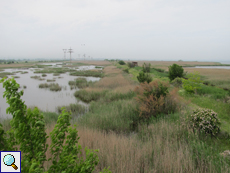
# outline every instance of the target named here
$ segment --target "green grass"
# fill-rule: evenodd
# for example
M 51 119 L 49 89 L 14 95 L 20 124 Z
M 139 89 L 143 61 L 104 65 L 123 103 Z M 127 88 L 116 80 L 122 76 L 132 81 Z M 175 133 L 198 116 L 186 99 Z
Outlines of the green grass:
M 197 90 L 197 94 L 202 95 L 209 95 L 212 97 L 210 98 L 218 99 L 222 99 L 229 95 L 229 92 L 224 90 L 223 89 L 212 86 L 200 85 L 201 88 Z
M 90 81 L 89 82 L 84 78 L 78 78 L 74 81 L 69 81 L 69 83 L 68 83 L 71 87 L 72 88 L 76 88 L 76 87 L 80 88 L 84 88 L 87 87 L 92 86 L 94 82 Z
M 71 72 L 70 75 L 75 76 L 85 76 L 100 77 L 104 77 L 104 75 L 102 71 L 93 71 L 87 70 L 89 71 L 79 71 Z
M 49 125 L 57 122 L 59 114 L 58 114 L 54 112 L 42 112 L 44 116 L 44 118 L 46 125 Z
M 131 125 L 135 116 L 138 116 L 135 112 L 135 105 L 134 105 L 128 100 L 120 100 L 109 103 L 93 102 L 90 105 L 90 107 L 89 112 L 84 115 L 79 121 L 79 125 L 85 125 L 89 127 L 107 131 L 111 130 L 117 132 L 130 132 L 131 130 Z
M 0 78 L 8 77 L 8 75 L 16 75 L 14 73 L 8 72 L 4 72 L 0 73 Z
M 37 75 L 29 77 L 31 78 L 41 80 L 46 80 L 43 78 L 40 77 L 42 76 L 35 76 Z
M 55 82 L 57 80 L 53 79 L 47 79 L 47 82 Z
M 84 114 L 86 111 L 86 107 L 82 105 L 78 104 L 69 104 L 71 105 L 63 106 L 58 106 L 57 109 L 60 114 L 62 112 L 61 108 L 64 107 L 65 107 L 67 111 L 71 111 L 72 115 L 76 116 Z
M 75 70 L 67 68 L 45 68 L 41 70 L 37 70 L 33 73 L 56 73 L 54 74 L 61 73 L 71 72 L 75 71 Z
M 48 88 L 52 91 L 61 91 L 62 87 L 58 85 L 60 84 L 56 83 L 50 83 L 52 84 L 45 83 L 41 83 L 43 84 L 39 84 L 39 88 Z
M 105 96 L 106 92 L 109 92 L 106 90 L 107 91 L 102 91 L 100 92 L 96 91 L 86 92 L 88 91 L 81 89 L 83 90 L 76 91 L 74 94 L 74 96 L 78 98 L 87 103 L 91 102 L 92 101 L 96 101 L 100 99 L 100 98 Z
M 42 74 L 42 77 L 46 77 L 47 75 L 46 74 Z

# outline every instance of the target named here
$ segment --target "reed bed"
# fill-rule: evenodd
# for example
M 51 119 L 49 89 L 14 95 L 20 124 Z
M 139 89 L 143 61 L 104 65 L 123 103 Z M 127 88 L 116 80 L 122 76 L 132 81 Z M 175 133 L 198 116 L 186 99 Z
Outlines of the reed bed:
M 8 77 L 8 75 L 16 75 L 14 73 L 8 72 L 4 72 L 0 73 L 0 78 Z
M 41 83 L 43 84 L 39 84 L 39 88 L 48 88 L 52 91 L 61 91 L 62 87 L 58 85 L 60 84 L 56 83 L 50 83 L 52 84 L 45 83 Z
M 99 77 L 103 77 L 104 75 L 101 70 L 89 70 L 85 71 L 79 71 L 71 72 L 70 75 L 75 76 L 86 76 Z

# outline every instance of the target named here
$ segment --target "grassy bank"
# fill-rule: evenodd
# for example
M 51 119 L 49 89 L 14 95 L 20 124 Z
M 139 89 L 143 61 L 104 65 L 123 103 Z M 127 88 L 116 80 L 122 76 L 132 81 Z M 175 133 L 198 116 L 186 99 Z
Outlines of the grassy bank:
M 89 70 L 85 71 L 79 71 L 71 72 L 70 75 L 75 76 L 87 76 L 98 77 L 102 77 L 105 75 L 101 72 L 103 71 L 93 70 Z

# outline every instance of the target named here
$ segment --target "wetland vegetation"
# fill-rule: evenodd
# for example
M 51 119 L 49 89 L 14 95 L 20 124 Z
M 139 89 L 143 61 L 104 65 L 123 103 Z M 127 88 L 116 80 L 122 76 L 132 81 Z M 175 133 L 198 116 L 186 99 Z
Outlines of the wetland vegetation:
M 68 111 L 71 111 L 73 117 L 71 121 L 72 127 L 76 122 L 79 138 L 79 142 L 83 148 L 87 146 L 91 149 L 99 149 L 98 156 L 100 161 L 93 172 L 100 172 L 104 167 L 108 167 L 113 172 L 192 172 L 230 172 L 230 163 L 229 156 L 224 157 L 220 154 L 226 150 L 230 150 L 230 114 L 230 92 L 222 88 L 230 88 L 228 74 L 230 70 L 224 69 L 212 69 L 184 68 L 187 73 L 185 79 L 189 73 L 198 71 L 203 82 L 209 82 L 208 85 L 200 83 L 193 93 L 188 93 L 183 86 L 183 79 L 176 79 L 170 82 L 168 75 L 168 67 L 175 63 L 181 66 L 208 65 L 220 65 L 216 63 L 188 62 L 150 62 L 151 66 L 148 73 L 152 78 L 152 82 L 143 84 L 138 83 L 137 77 L 142 70 L 142 66 L 145 62 L 138 62 L 139 66 L 130 68 L 127 64 L 121 65 L 115 61 L 104 61 L 102 62 L 81 62 L 85 64 L 93 63 L 98 66 L 104 66 L 103 70 L 77 71 L 67 71 L 74 76 L 82 76 L 76 79 L 69 81 L 68 85 L 81 89 L 74 91 L 74 96 L 89 104 L 89 108 L 78 104 L 64 105 Z M 211 135 L 194 131 L 190 126 L 189 116 L 193 115 L 193 110 L 199 108 L 205 108 L 212 109 L 217 115 L 220 121 L 220 132 L 214 137 Z M 58 118 L 58 113 L 44 112 L 47 133 L 51 132 Z M 93 76 L 102 78 L 96 82 L 88 82 L 83 76 Z M 45 73 L 59 73 L 60 69 L 56 71 L 54 70 L 40 69 Z M 10 128 L 9 121 L 4 120 L 3 127 L 6 130 Z M 44 165 L 48 168 L 52 163 L 47 160 Z M 51 156 L 51 152 L 47 150 L 46 155 Z M 51 84 L 46 83 L 43 87 L 49 87 Z M 61 113 L 61 106 L 58 106 L 58 112 Z M 52 139 L 47 138 L 49 145 Z M 128 69 L 128 73 L 123 71 L 123 69 Z M 87 155 L 83 154 L 83 158 Z

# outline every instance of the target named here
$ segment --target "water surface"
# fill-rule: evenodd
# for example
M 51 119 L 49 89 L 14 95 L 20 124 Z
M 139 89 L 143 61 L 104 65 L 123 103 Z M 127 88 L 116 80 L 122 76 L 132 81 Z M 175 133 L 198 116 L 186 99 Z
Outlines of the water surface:
M 81 101 L 74 97 L 74 92 L 80 89 L 75 89 L 71 90 L 69 85 L 68 84 L 69 81 L 81 77 L 79 76 L 70 76 L 69 73 L 60 74 L 60 76 L 53 76 L 53 74 L 46 74 L 47 76 L 46 77 L 42 77 L 42 74 L 38 73 L 34 73 L 35 69 L 36 68 L 32 68 L 28 69 L 6 69 L 2 72 L 17 72 L 15 76 L 19 76 L 21 78 L 15 78 L 16 82 L 20 84 L 21 88 L 20 90 L 24 90 L 24 94 L 22 97 L 22 99 L 28 107 L 32 107 L 37 106 L 40 110 L 45 111 L 56 112 L 58 106 L 68 105 L 72 103 L 78 103 L 87 106 L 87 104 Z M 0 117 L 4 118 L 11 117 L 11 115 L 6 114 L 6 109 L 8 106 L 7 102 L 6 104 L 6 99 L 2 97 L 5 90 L 2 86 L 2 82 L 0 85 Z M 53 91 L 48 90 L 50 89 L 39 88 L 39 84 L 41 84 L 42 83 L 58 83 L 61 87 L 62 85 L 62 90 L 57 92 Z M 87 79 L 87 81 L 98 81 L 101 79 L 98 77 L 82 77 Z M 40 80 L 31 78 L 31 76 L 36 76 L 40 76 L 40 77 L 45 80 Z M 49 82 L 45 81 L 48 79 L 54 79 L 57 81 L 53 82 Z M 29 73 L 21 74 L 21 72 L 16 71 L 20 71 L 27 72 Z M 89 66 L 88 69 L 93 69 L 93 67 Z M 22 89 L 25 84 L 26 88 L 27 89 Z M 7 77 L 11 77 L 10 75 Z M 83 68 L 86 69 L 86 67 Z

